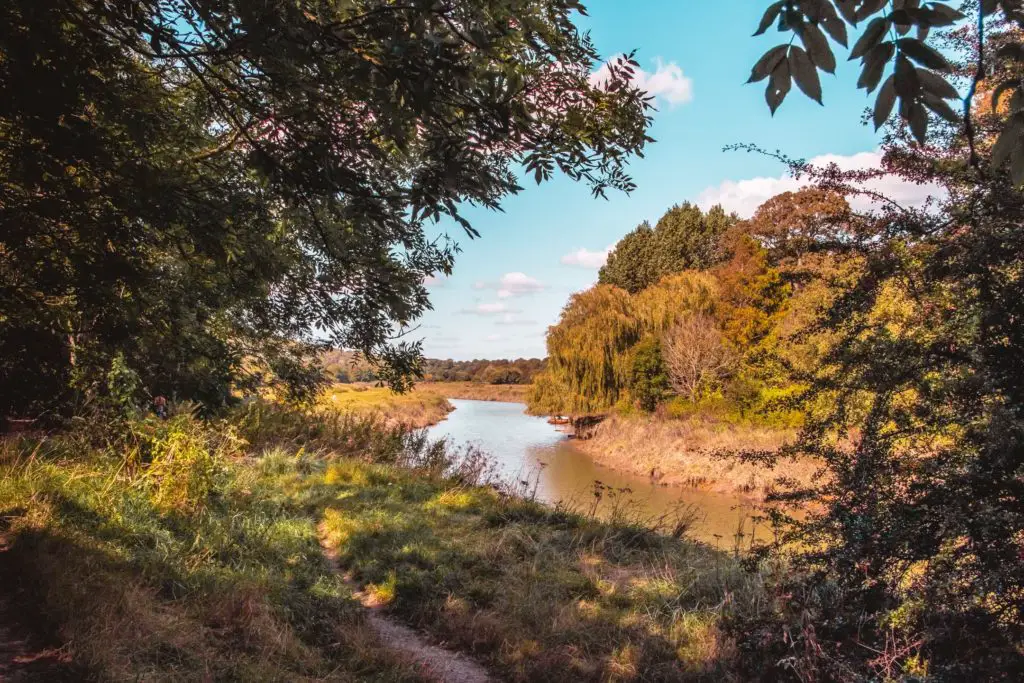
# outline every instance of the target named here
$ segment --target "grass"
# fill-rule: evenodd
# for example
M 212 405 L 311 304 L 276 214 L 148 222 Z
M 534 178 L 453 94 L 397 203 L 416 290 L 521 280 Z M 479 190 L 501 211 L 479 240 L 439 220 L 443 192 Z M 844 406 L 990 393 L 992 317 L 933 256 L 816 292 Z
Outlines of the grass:
M 738 680 L 737 646 L 723 625 L 734 616 L 757 613 L 765 601 L 762 575 L 743 571 L 735 557 L 617 516 L 607 522 L 522 499 L 484 484 L 488 465 L 475 453 L 455 453 L 415 432 L 388 427 L 376 412 L 366 417 L 282 407 L 257 400 L 219 424 L 202 423 L 185 412 L 165 422 L 149 418 L 131 423 L 116 436 L 68 434 L 41 441 L 0 441 L 0 517 L 10 549 L 0 556 L 0 578 L 21 590 L 23 609 L 67 646 L 75 662 L 104 680 L 417 680 L 417 674 L 377 641 L 345 583 L 322 556 L 320 541 L 328 542 L 343 570 L 385 610 L 451 648 L 471 653 L 498 677 L 518 681 L 613 680 Z
M 795 436 L 795 430 L 709 421 L 698 418 L 672 419 L 644 415 L 624 416 L 614 415 L 595 427 L 589 437 L 577 444 L 599 463 L 612 468 L 644 475 L 654 472 L 659 475 L 661 483 L 762 497 L 769 492 L 777 478 L 784 477 L 800 482 L 807 482 L 816 475 L 818 468 L 815 462 L 784 460 L 771 469 L 754 463 L 745 463 L 731 453 L 749 450 L 775 450 Z
M 416 393 L 431 393 L 440 395 L 446 398 L 491 401 L 525 403 L 529 385 L 499 385 L 471 382 L 422 382 L 417 385 Z
M 656 680 L 733 680 L 736 646 L 721 625 L 729 615 L 757 610 L 762 576 L 743 572 L 735 558 L 689 541 L 656 533 L 625 518 L 605 522 L 502 494 L 494 489 L 426 479 L 406 471 L 385 466 L 340 462 L 329 466 L 326 475 L 337 488 L 337 499 L 327 509 L 324 524 L 326 538 L 341 563 L 378 601 L 404 620 L 452 646 L 471 653 L 502 677 L 515 681 Z
M 255 460 L 214 451 L 217 467 L 214 486 L 205 497 L 179 507 L 167 505 L 146 464 L 133 461 L 139 453 L 95 448 L 70 438 L 43 443 L 4 442 L 0 467 L 0 512 L 9 549 L 0 556 L 0 581 L 20 594 L 21 610 L 70 650 L 74 661 L 100 680 L 420 680 L 404 665 L 396 661 L 374 639 L 348 589 L 323 560 L 316 531 L 319 491 L 313 487 L 291 490 L 286 472 L 320 467 L 312 459 L 276 451 Z M 187 422 L 167 430 L 201 429 Z
M 443 420 L 453 408 L 448 402 L 443 394 L 435 391 L 415 390 L 404 394 L 397 394 L 385 387 L 375 387 L 362 384 L 335 384 L 324 393 L 320 400 L 321 406 L 331 412 L 354 414 L 359 416 L 378 415 L 390 426 L 402 426 L 417 429 L 432 425 Z

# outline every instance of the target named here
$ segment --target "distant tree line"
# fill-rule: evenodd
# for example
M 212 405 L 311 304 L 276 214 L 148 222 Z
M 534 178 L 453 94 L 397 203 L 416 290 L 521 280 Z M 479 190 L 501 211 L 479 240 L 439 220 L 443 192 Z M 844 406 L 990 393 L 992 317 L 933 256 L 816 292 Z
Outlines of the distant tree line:
M 498 360 L 478 359 L 467 361 L 457 361 L 450 359 L 435 359 L 425 358 L 417 369 L 420 380 L 432 382 L 473 382 L 487 384 L 530 384 L 536 375 L 546 367 L 546 360 L 536 358 L 502 359 Z M 358 354 L 344 351 L 330 351 L 322 354 L 321 361 L 330 380 L 343 383 L 356 382 L 378 382 L 382 379 L 376 365 Z

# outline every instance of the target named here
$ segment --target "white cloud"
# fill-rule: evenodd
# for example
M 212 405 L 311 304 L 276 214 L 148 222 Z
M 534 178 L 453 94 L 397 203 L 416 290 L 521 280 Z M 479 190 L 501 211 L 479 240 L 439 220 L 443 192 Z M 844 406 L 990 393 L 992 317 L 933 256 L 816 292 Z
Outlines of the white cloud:
M 698 196 L 696 202 L 703 210 L 720 203 L 726 211 L 734 211 L 742 217 L 750 217 L 763 202 L 780 193 L 798 190 L 812 183 L 807 177 L 796 179 L 786 174 L 775 177 L 758 177 L 736 181 L 728 180 L 715 187 L 706 188 Z M 869 180 L 862 185 L 863 189 L 879 193 L 905 206 L 918 206 L 942 190 L 934 186 L 917 184 L 892 175 Z M 881 151 L 859 153 L 847 156 L 831 154 L 822 155 L 808 160 L 811 165 L 821 167 L 834 163 L 842 170 L 866 169 L 879 167 L 882 157 Z M 872 207 L 873 201 L 865 196 L 853 196 L 848 199 L 855 210 L 866 210 Z
M 561 257 L 560 262 L 564 265 L 574 266 L 591 269 L 600 269 L 607 261 L 608 256 L 615 245 L 610 245 L 601 251 L 592 251 L 585 248 L 581 248 Z
M 636 67 L 632 80 L 641 89 L 673 106 L 689 102 L 693 99 L 693 80 L 684 75 L 682 68 L 673 61 L 666 63 L 659 57 L 655 59 L 656 70 L 652 73 Z M 600 86 L 607 82 L 610 70 L 606 62 L 596 71 L 590 75 L 590 82 L 596 86 Z
M 491 342 L 500 340 L 502 338 L 501 335 L 496 334 L 492 334 L 485 337 L 486 341 Z
M 423 280 L 424 286 L 430 288 L 443 287 L 448 278 L 447 276 L 441 275 L 428 275 Z
M 512 272 L 504 274 L 498 282 L 489 282 L 479 281 L 474 284 L 474 289 L 496 289 L 498 298 L 503 299 L 531 294 L 545 289 L 545 285 L 538 280 L 521 272 Z
M 504 302 L 496 302 L 492 303 L 486 302 L 478 304 L 472 308 L 464 309 L 460 312 L 466 314 L 484 316 L 490 316 L 515 313 L 520 311 L 511 309 Z
M 526 327 L 537 326 L 540 324 L 537 321 L 529 319 L 521 319 L 511 313 L 505 313 L 500 320 L 496 321 L 495 325 L 504 326 L 517 326 Z

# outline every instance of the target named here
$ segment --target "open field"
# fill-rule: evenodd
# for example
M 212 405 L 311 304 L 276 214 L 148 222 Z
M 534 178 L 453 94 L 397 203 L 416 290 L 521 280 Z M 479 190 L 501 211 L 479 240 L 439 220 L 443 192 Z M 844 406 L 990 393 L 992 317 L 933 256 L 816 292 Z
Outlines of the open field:
M 416 392 L 435 393 L 447 398 L 507 402 L 525 402 L 530 385 L 522 384 L 504 384 L 500 385 L 471 382 L 420 382 L 416 388 Z
M 321 397 L 320 404 L 328 410 L 364 416 L 378 414 L 391 426 L 401 425 L 414 429 L 430 426 L 442 420 L 453 409 L 441 392 L 429 390 L 416 390 L 403 394 L 396 394 L 386 387 L 379 387 L 363 384 L 334 384 Z
M 739 492 L 759 499 L 769 491 L 774 480 L 781 476 L 802 482 L 809 481 L 817 471 L 816 463 L 785 460 L 771 469 L 752 463 L 744 463 L 730 453 L 748 450 L 775 450 L 795 436 L 793 431 L 753 426 L 735 425 L 694 419 L 666 419 L 653 416 L 612 416 L 595 427 L 590 438 L 580 440 L 576 443 L 598 463 L 612 468 L 643 475 L 652 475 L 663 484 L 686 486 L 725 492 Z

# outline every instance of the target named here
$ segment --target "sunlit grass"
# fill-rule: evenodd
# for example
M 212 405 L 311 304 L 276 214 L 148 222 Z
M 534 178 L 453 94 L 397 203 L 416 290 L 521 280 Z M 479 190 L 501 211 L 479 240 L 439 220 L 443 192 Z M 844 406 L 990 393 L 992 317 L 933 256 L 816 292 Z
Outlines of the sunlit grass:
M 450 647 L 470 653 L 503 678 L 524 681 L 605 680 L 718 680 L 735 678 L 735 646 L 722 621 L 759 610 L 764 601 L 761 575 L 743 571 L 734 557 L 690 541 L 659 534 L 622 515 L 609 522 L 516 497 L 485 484 L 486 468 L 475 453 L 456 454 L 420 435 L 386 427 L 377 417 L 308 422 L 309 413 L 258 402 L 235 414 L 229 424 L 205 425 L 193 418 L 145 422 L 135 429 L 134 445 L 97 449 L 69 435 L 38 444 L 7 442 L 0 450 L 0 517 L 10 519 L 4 576 L 14 576 L 80 661 L 104 679 L 405 680 L 414 674 L 379 644 L 367 626 L 346 582 L 322 556 L 321 541 L 329 545 L 340 569 L 377 605 Z M 202 485 L 163 487 L 161 456 L 184 453 L 173 474 L 184 481 L 197 476 Z
M 372 414 L 380 415 L 388 424 L 419 428 L 435 424 L 444 418 L 451 409 L 450 405 L 442 394 L 432 391 L 416 390 L 401 394 L 396 394 L 386 387 L 375 387 L 358 384 L 335 384 L 326 390 L 321 397 L 319 402 L 321 406 L 329 410 L 365 416 Z
M 341 564 L 383 604 L 409 622 L 429 630 L 437 638 L 467 650 L 514 680 L 639 680 L 643 678 L 720 680 L 731 671 L 735 646 L 719 626 L 726 613 L 753 608 L 759 594 L 759 577 L 741 571 L 735 559 L 686 540 L 673 539 L 627 523 L 609 524 L 504 495 L 492 489 L 461 486 L 441 480 L 425 480 L 405 470 L 375 468 L 376 484 L 354 475 L 346 482 L 335 480 L 339 495 L 325 516 L 324 531 Z

